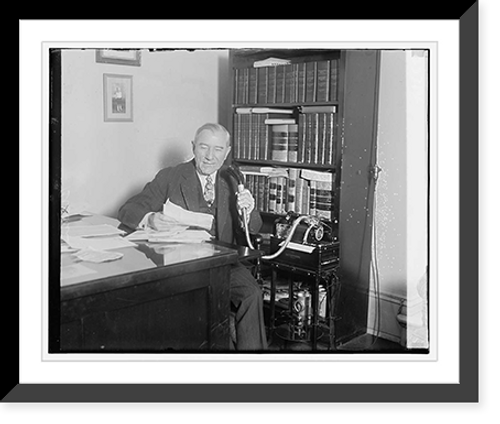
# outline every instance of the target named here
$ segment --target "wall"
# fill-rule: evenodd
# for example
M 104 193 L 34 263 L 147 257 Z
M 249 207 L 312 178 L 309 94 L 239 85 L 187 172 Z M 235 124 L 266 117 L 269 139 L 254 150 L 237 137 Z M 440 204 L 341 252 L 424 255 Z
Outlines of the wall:
M 403 344 L 407 343 L 406 330 L 396 319 L 398 313 L 417 321 L 421 318 L 425 303 L 421 294 L 425 279 L 427 259 L 427 188 L 428 179 L 427 156 L 428 105 L 427 100 L 428 80 L 427 57 L 424 51 L 382 51 L 377 144 L 377 164 L 381 168 L 375 194 L 375 218 L 372 254 L 376 266 L 372 268 L 369 325 L 370 331 Z
M 141 67 L 96 63 L 95 50 L 69 49 L 62 51 L 62 201 L 70 204 L 71 211 L 85 209 L 95 213 L 115 216 L 120 205 L 154 176 L 159 169 L 191 158 L 191 141 L 197 127 L 206 122 L 219 122 L 227 125 L 227 108 L 230 103 L 228 85 L 223 82 L 228 80 L 228 52 L 224 50 L 166 51 L 142 51 Z M 104 122 L 103 115 L 103 73 L 133 75 L 133 122 Z
M 191 140 L 197 126 L 209 121 L 218 121 L 227 125 L 229 104 L 228 52 L 223 50 L 143 52 L 141 67 L 95 63 L 95 50 L 63 50 L 62 62 L 62 200 L 70 203 L 72 209 L 84 209 L 115 217 L 118 208 L 129 196 L 142 188 L 161 167 L 175 164 L 191 157 Z M 371 296 L 369 310 L 369 330 L 374 333 L 378 330 L 376 288 L 380 296 L 381 336 L 405 343 L 406 333 L 396 320 L 402 302 L 412 310 L 406 315 L 418 321 L 422 314 L 421 280 L 425 276 L 427 232 L 426 210 L 427 204 L 426 132 L 427 128 L 427 63 L 425 55 L 403 51 L 382 51 L 379 103 L 377 160 L 382 170 L 377 183 L 375 202 L 375 240 L 373 245 L 377 268 L 371 276 Z M 103 121 L 103 73 L 117 73 L 133 75 L 134 105 L 134 123 L 111 123 Z

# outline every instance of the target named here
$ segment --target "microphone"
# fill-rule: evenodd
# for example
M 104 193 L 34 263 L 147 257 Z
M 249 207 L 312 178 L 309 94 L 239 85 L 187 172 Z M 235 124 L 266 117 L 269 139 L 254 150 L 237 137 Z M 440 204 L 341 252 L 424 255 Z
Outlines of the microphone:
M 245 180 L 244 176 L 241 171 L 234 166 L 235 165 L 231 165 L 226 168 L 227 172 L 234 178 L 237 183 L 237 188 L 238 192 L 242 192 L 243 191 L 245 187 L 244 186 Z
M 245 180 L 243 173 L 237 168 L 233 165 L 229 165 L 226 170 L 234 179 L 237 183 L 237 187 L 238 193 L 241 193 L 245 188 L 244 184 Z M 250 238 L 248 226 L 248 212 L 246 208 L 242 210 L 246 237 L 248 246 L 250 249 L 255 250 L 255 249 Z

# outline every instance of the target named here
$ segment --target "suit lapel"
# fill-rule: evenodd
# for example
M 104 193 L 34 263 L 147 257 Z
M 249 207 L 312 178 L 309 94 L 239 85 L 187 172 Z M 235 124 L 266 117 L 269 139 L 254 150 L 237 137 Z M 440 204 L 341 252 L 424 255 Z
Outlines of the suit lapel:
M 230 189 L 225 179 L 220 176 L 218 171 L 216 181 L 216 202 L 217 208 L 216 212 L 217 228 L 217 237 L 220 241 L 231 237 L 224 237 L 224 230 L 232 234 L 232 229 L 230 218 L 230 207 L 229 203 L 230 195 Z M 180 190 L 186 209 L 195 212 L 201 211 L 202 205 L 199 203 L 202 198 L 202 191 L 200 182 L 195 170 L 194 161 L 191 166 L 187 166 L 180 177 Z
M 181 177 L 180 182 L 180 190 L 187 209 L 193 211 L 198 212 L 201 206 L 199 201 L 200 197 L 200 183 L 195 170 L 194 163 L 191 163 L 192 166 L 187 166 Z
M 218 172 L 217 177 L 216 195 L 217 201 L 217 235 L 219 240 L 223 240 L 223 231 L 226 227 L 229 217 L 229 206 L 228 202 L 229 198 L 229 188 L 227 183 L 224 179 L 220 177 L 220 172 Z

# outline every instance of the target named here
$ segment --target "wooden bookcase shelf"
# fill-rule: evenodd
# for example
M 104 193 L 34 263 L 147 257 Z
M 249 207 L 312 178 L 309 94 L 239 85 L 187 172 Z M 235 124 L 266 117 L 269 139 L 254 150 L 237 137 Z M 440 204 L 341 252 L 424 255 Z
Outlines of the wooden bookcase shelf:
M 292 211 L 301 214 L 317 215 L 329 222 L 338 223 L 338 188 L 340 181 L 342 138 L 341 134 L 343 63 L 342 54 L 340 50 L 302 49 L 237 49 L 231 52 L 232 114 L 231 118 L 233 139 L 232 158 L 246 176 L 247 184 L 254 194 L 258 208 L 268 220 L 274 213 L 277 217 Z M 269 167 L 285 171 L 289 174 L 285 177 L 258 174 L 260 169 Z M 260 66 L 259 62 L 270 58 L 286 59 L 288 63 L 272 66 Z M 286 119 L 272 124 L 268 120 L 273 118 Z M 305 179 L 303 170 L 312 170 Z M 291 113 L 281 113 L 284 108 Z M 257 109 L 268 109 L 266 113 Z
M 253 193 L 267 229 L 272 231 L 273 221 L 292 211 L 299 214 L 316 215 L 327 221 L 339 243 L 339 274 L 342 287 L 339 295 L 335 336 L 338 340 L 345 340 L 366 332 L 367 324 L 370 275 L 374 188 L 371 171 L 376 163 L 376 140 L 379 76 L 380 70 L 380 51 L 373 49 L 334 50 L 330 49 L 235 49 L 230 52 L 230 67 L 232 160 L 246 176 L 247 186 Z M 291 109 L 280 119 L 291 118 L 293 121 L 265 121 L 271 117 L 254 108 Z M 285 59 L 285 63 L 277 61 L 270 65 L 268 58 Z M 283 171 L 285 176 L 278 180 Z

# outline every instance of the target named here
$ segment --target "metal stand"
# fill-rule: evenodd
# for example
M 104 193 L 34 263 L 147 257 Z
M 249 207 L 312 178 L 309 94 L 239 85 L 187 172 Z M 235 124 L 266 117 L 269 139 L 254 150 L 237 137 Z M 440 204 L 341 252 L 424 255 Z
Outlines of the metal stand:
M 278 269 L 286 272 L 289 286 L 288 309 L 290 322 L 288 336 L 288 341 L 308 341 L 311 345 L 313 351 L 318 350 L 319 328 L 319 287 L 322 282 L 326 282 L 327 310 L 326 316 L 329 317 L 327 324 L 329 331 L 329 337 L 328 350 L 336 350 L 334 326 L 335 322 L 334 303 L 338 286 L 338 282 L 336 276 L 336 267 L 326 269 L 310 270 L 273 261 L 274 262 L 270 262 L 271 270 L 270 320 L 270 335 L 272 339 L 276 332 L 276 285 Z M 303 322 L 299 322 L 300 328 L 304 327 L 305 337 L 297 336 L 297 332 L 293 332 L 294 316 L 299 312 L 297 307 L 294 308 L 294 302 L 302 302 L 295 295 L 295 288 L 293 282 L 292 275 L 299 275 L 311 281 L 309 285 L 311 297 L 310 299 L 311 313 L 299 318 Z

